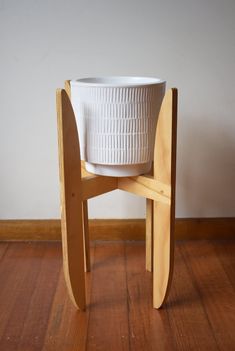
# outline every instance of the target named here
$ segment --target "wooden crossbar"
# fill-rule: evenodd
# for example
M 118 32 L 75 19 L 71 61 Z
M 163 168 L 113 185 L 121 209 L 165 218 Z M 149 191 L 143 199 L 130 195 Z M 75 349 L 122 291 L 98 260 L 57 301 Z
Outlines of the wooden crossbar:
M 82 199 L 83 201 L 103 194 L 117 189 L 132 193 L 136 195 L 144 197 L 148 199 L 160 202 L 166 204 L 170 205 L 171 193 L 171 187 L 168 185 L 154 179 L 153 176 L 146 176 L 124 177 L 119 178 L 115 177 L 99 176 L 94 175 L 90 175 L 82 178 Z
M 160 202 L 166 204 L 170 205 L 171 188 L 170 186 L 158 181 L 151 176 L 137 176 L 135 177 L 126 177 L 118 179 L 118 189 L 119 189 L 138 195 L 146 198 L 152 200 Z
M 82 199 L 83 201 L 103 194 L 117 189 L 118 187 L 117 177 L 112 177 L 102 176 L 90 175 L 92 176 L 87 176 L 82 178 Z

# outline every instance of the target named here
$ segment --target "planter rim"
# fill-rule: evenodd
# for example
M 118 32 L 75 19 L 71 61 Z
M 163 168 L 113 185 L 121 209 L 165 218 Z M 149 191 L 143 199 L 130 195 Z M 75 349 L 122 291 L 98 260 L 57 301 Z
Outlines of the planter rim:
M 106 76 L 100 77 L 102 76 L 98 77 L 91 77 L 83 78 L 75 80 L 71 80 L 71 84 L 74 86 L 91 87 L 125 87 L 137 87 L 166 84 L 166 81 L 159 78 L 148 77 L 126 76 Z

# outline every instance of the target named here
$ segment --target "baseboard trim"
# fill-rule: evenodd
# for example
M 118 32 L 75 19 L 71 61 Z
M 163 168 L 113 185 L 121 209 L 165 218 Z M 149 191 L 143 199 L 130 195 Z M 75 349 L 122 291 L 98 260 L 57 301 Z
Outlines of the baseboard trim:
M 177 218 L 175 225 L 175 238 L 179 240 L 184 239 L 235 239 L 235 218 Z M 50 220 L 0 220 L 0 241 L 17 240 L 23 240 L 27 241 L 36 240 L 61 240 L 61 229 L 60 222 L 57 218 Z M 91 240 L 144 240 L 145 236 L 145 219 L 91 219 L 89 222 L 90 236 Z
M 56 219 L 46 220 L 29 220 L 0 220 L 0 240 L 40 240 L 38 241 L 45 240 L 61 240 L 61 227 L 60 220 Z

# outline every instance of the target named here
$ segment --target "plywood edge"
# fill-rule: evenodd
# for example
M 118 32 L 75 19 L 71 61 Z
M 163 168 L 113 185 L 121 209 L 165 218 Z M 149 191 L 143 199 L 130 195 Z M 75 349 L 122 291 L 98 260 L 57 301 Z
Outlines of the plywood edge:
M 235 218 L 177 218 L 175 224 L 175 237 L 177 240 L 198 239 L 235 239 Z M 0 241 L 17 240 L 33 241 L 54 240 L 61 240 L 61 227 L 59 219 L 25 220 L 0 220 Z M 145 240 L 145 219 L 90 219 L 89 221 L 90 239 L 93 240 Z

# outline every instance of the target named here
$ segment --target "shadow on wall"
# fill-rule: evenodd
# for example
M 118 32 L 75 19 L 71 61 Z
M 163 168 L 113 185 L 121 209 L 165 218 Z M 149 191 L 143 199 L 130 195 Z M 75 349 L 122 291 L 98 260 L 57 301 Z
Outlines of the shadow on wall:
M 216 119 L 212 117 L 206 119 L 200 118 L 196 118 L 190 120 L 184 117 L 183 127 L 182 131 L 178 130 L 178 134 L 177 183 L 177 204 L 181 204 L 177 210 L 177 216 L 181 218 L 183 213 L 185 217 L 228 217 L 235 216 L 235 133 L 234 118 L 226 119 L 227 118 Z M 183 143 L 179 142 L 183 139 Z

